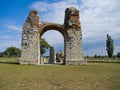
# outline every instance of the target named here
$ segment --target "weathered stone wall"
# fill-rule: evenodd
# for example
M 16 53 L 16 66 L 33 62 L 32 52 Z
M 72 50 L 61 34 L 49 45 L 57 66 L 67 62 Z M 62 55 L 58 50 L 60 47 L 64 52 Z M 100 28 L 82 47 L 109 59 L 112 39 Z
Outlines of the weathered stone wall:
M 31 11 L 27 19 L 24 24 L 22 32 L 22 48 L 20 64 L 39 64 L 40 60 L 39 57 L 40 59 L 40 55 L 39 40 L 39 34 L 37 33 L 39 26 L 39 17 L 38 12 L 33 10 L 34 11 Z
M 66 40 L 65 43 L 66 46 L 65 47 L 66 64 L 85 64 L 86 62 L 87 61 L 83 59 L 82 44 L 82 36 L 81 27 L 79 19 L 79 12 L 76 8 L 72 7 L 68 8 L 67 8 L 65 12 L 65 18 L 64 23 L 65 29 L 67 33 L 67 36 L 65 40 Z
M 68 8 L 67 8 L 65 12 L 65 16 L 64 25 L 57 24 L 51 23 L 41 23 L 40 20 L 39 16 L 37 11 L 33 10 L 31 11 L 24 24 L 22 32 L 22 46 L 21 57 L 20 64 L 42 64 L 40 60 L 40 38 L 43 33 L 51 29 L 57 30 L 58 31 L 63 35 L 64 39 L 64 46 L 65 44 L 64 51 L 64 58 L 63 63 L 66 64 L 85 64 L 87 63 L 86 60 L 83 59 L 82 44 L 82 38 L 81 27 L 79 19 L 79 12 L 76 8 L 72 7 Z
M 57 53 L 56 54 L 56 62 L 58 62 L 63 63 L 64 59 L 64 52 L 62 50 Z
M 50 51 L 49 55 L 50 53 L 49 58 L 49 64 L 54 64 L 55 55 L 55 51 L 53 47 L 50 47 Z

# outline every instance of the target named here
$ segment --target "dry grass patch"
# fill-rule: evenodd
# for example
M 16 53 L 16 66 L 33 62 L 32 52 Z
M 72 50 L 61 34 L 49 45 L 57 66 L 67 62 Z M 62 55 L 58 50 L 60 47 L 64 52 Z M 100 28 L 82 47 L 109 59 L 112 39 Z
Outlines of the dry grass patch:
M 80 66 L 73 66 L 55 65 L 42 65 L 38 66 L 32 65 L 25 65 L 7 64 L 0 64 L 0 89 L 3 90 L 119 90 L 120 88 L 120 64 L 114 63 L 89 63 L 91 64 Z

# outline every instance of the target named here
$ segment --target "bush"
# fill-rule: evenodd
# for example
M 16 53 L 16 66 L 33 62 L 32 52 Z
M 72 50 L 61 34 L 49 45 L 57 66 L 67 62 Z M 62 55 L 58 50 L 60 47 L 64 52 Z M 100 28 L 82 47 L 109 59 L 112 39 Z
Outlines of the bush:
M 1 56 L 10 57 L 20 57 L 21 55 L 21 50 L 18 48 L 11 46 L 12 47 L 8 47 L 2 54 L 1 52 Z
M 96 53 L 94 56 L 94 58 L 97 58 L 98 57 Z
M 3 52 L 0 52 L 0 57 L 2 57 Z
M 120 58 L 120 52 L 118 52 L 117 55 L 118 58 Z

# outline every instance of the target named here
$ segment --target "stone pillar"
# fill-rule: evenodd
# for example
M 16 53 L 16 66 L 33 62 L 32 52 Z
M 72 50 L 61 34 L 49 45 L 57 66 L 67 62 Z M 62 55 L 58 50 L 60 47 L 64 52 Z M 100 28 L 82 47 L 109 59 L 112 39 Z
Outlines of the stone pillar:
M 39 34 L 36 32 L 38 32 L 39 24 L 39 16 L 37 11 L 33 10 L 31 12 L 30 10 L 29 17 L 28 15 L 27 19 L 24 24 L 22 31 L 22 42 L 21 55 L 20 64 L 40 64 L 40 55 L 39 40 Z
M 87 63 L 85 59 L 83 58 L 82 43 L 82 36 L 81 27 L 79 19 L 79 12 L 76 8 L 72 7 L 68 8 L 65 10 L 65 14 L 64 27 L 65 31 L 66 29 L 67 35 L 65 41 L 65 56 L 66 56 L 65 58 L 66 62 L 64 63 L 69 64 L 85 64 Z
M 53 47 L 51 47 L 50 50 L 49 63 L 50 64 L 54 64 L 55 52 Z
M 22 32 L 22 42 L 21 55 L 20 64 L 40 64 L 40 43 L 39 39 L 43 32 L 50 29 L 57 29 L 57 27 L 60 27 L 58 31 L 59 31 L 63 34 L 64 38 L 64 44 L 65 42 L 64 51 L 64 59 L 63 63 L 66 64 L 85 64 L 87 63 L 85 59 L 84 61 L 82 49 L 82 36 L 81 27 L 79 19 L 79 12 L 76 8 L 72 7 L 65 9 L 65 16 L 64 25 L 60 26 L 59 25 L 54 27 L 53 28 L 54 24 L 52 23 L 53 24 L 46 23 L 48 24 L 42 23 L 40 25 L 40 19 L 37 11 L 36 10 L 32 10 L 27 18 L 27 19 L 24 24 Z M 54 63 L 54 48 L 51 48 L 50 51 L 50 56 L 49 63 Z M 63 26 L 64 26 L 64 30 L 63 31 Z M 46 25 L 46 27 L 43 26 Z M 62 26 L 62 30 L 61 28 Z

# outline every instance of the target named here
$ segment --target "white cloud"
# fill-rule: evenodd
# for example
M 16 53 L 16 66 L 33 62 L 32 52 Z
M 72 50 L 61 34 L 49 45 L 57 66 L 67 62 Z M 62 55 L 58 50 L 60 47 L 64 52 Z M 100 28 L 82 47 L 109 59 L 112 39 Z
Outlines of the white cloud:
M 119 2 L 118 4 L 119 0 L 99 0 L 101 1 L 96 0 L 92 1 L 93 0 L 84 0 L 82 1 L 85 8 L 86 9 L 82 9 L 81 18 L 82 25 L 83 29 L 83 37 L 87 42 L 91 42 L 91 41 L 87 39 L 90 38 L 95 42 L 100 40 L 101 37 L 101 40 L 104 40 L 104 36 L 105 38 L 107 33 L 108 33 L 112 35 L 113 37 L 117 37 L 115 36 L 119 34 L 117 33 L 120 33 L 119 28 L 120 30 L 120 24 L 119 26 L 120 19 L 120 15 L 119 17 L 120 12 L 119 11 L 120 6 Z M 118 37 L 119 39 L 119 36 Z
M 5 30 L 0 30 L 1 31 L 0 40 L 0 45 L 1 49 L 0 47 L 0 53 L 2 50 L 2 52 L 7 48 L 11 46 L 14 46 L 20 48 L 21 46 L 21 32 L 22 28 L 20 26 L 16 25 L 16 22 L 12 20 L 8 20 L 4 19 L 5 20 L 0 21 L 1 28 Z M 5 22 L 6 21 L 8 22 Z
M 95 48 L 87 50 L 84 50 L 84 55 L 87 56 L 87 55 L 94 56 L 95 54 L 100 55 L 104 55 L 102 56 L 107 55 L 106 47 L 105 46 L 103 47 Z M 114 55 L 118 54 L 116 53 L 119 52 L 120 52 L 120 46 L 115 46 L 114 51 Z
M 32 3 L 30 6 L 30 8 L 39 10 L 40 12 L 41 21 L 52 22 L 59 23 L 63 24 L 64 22 L 64 12 L 67 7 L 69 7 L 73 6 L 80 10 L 80 19 L 82 27 L 83 37 L 83 43 L 88 43 L 105 42 L 106 38 L 106 34 L 109 33 L 112 37 L 114 39 L 119 39 L 120 37 L 120 10 L 119 12 L 120 6 L 120 0 L 59 0 L 61 1 L 51 3 L 45 2 L 40 2 L 42 1 Z M 102 54 L 102 50 L 103 46 L 100 46 L 102 47 L 98 50 L 96 49 L 98 53 L 101 52 Z M 50 33 L 46 38 L 50 36 L 52 37 Z M 58 41 L 57 39 L 56 42 Z
M 116 46 L 115 49 L 115 54 L 118 52 L 120 52 L 120 45 L 118 46 Z
M 20 31 L 22 30 L 22 27 L 21 26 L 17 24 L 18 23 L 13 20 L 4 18 L 0 21 L 0 26 L 3 28 L 7 29 L 7 30 Z M 7 21 L 7 22 L 6 23 L 6 21 Z
M 32 8 L 40 11 L 43 12 L 47 11 L 49 8 L 48 9 L 49 4 L 45 2 L 35 2 L 31 5 L 29 6 L 32 7 Z
M 60 44 L 64 44 L 64 40 L 62 34 L 61 35 L 58 31 L 52 30 L 51 31 L 47 31 L 47 32 L 43 34 L 42 38 L 46 39 L 47 42 L 52 46 L 59 45 Z M 53 38 L 53 36 L 54 36 L 54 37 Z
M 101 47 L 99 48 L 95 48 L 87 50 L 84 51 L 84 55 L 86 56 L 87 55 L 94 56 L 95 54 L 100 55 L 107 55 L 106 48 L 105 47 Z
M 11 39 L 12 37 L 8 35 L 2 35 L 1 37 L 0 35 L 0 39 L 4 39 L 2 40 L 7 39 Z
M 19 23 L 11 19 L 7 18 L 2 18 L 0 22 L 0 27 L 6 29 L 4 30 L 8 29 L 7 30 L 20 31 L 22 30 L 22 27 L 16 23 Z
M 21 48 L 20 44 L 21 46 L 21 41 L 15 41 L 13 40 L 9 41 L 11 40 L 6 41 L 8 40 L 4 41 L 1 43 L 0 42 L 0 47 L 3 47 L 1 48 L 0 49 L 0 51 L 3 51 L 7 48 L 11 46 L 14 46 L 18 48 Z
M 11 46 L 15 46 L 16 47 L 21 48 L 21 34 L 18 34 L 14 35 L 16 33 L 12 33 L 13 34 L 12 36 L 11 33 L 12 32 L 8 33 L 9 34 L 11 35 L 7 35 L 8 34 L 5 35 L 1 35 L 0 37 L 1 41 L 0 39 L 0 45 L 1 49 L 0 47 L 0 53 L 2 50 L 2 52 L 7 48 Z
M 21 31 L 23 29 L 19 26 L 15 25 L 10 25 L 6 26 L 7 29 L 17 31 Z
M 83 34 L 83 38 L 86 39 L 90 38 L 93 39 L 96 37 L 96 39 L 95 41 L 99 40 L 99 35 L 101 35 L 101 37 L 105 37 L 107 33 L 109 33 L 113 36 L 116 36 L 116 34 L 120 33 L 119 28 L 120 30 L 120 23 L 119 25 L 120 19 L 120 14 L 119 10 L 120 6 L 119 2 L 120 2 L 119 0 L 93 0 L 81 0 L 81 2 L 78 0 L 63 0 L 61 1 L 52 3 L 42 2 L 36 2 L 29 6 L 31 7 L 31 8 L 39 10 L 41 12 L 43 12 L 44 11 L 48 13 L 42 13 L 41 16 L 42 17 L 41 20 L 51 22 L 63 23 L 64 21 L 64 12 L 67 7 L 69 7 L 73 6 L 79 9 L 80 11 L 80 18 L 82 25 Z M 102 38 L 101 40 L 103 40 Z M 89 40 L 85 40 L 87 41 Z M 89 42 L 91 42 L 90 40 Z
M 79 8 L 78 7 L 77 5 L 76 7 L 77 1 L 78 0 L 63 0 L 61 1 L 52 3 L 42 2 L 41 1 L 32 3 L 29 7 L 33 9 L 34 9 L 38 10 L 41 14 L 41 18 L 42 16 L 41 20 L 51 22 L 59 23 L 63 24 L 64 20 L 64 12 L 66 8 L 74 6 L 73 7 Z

